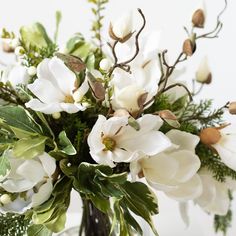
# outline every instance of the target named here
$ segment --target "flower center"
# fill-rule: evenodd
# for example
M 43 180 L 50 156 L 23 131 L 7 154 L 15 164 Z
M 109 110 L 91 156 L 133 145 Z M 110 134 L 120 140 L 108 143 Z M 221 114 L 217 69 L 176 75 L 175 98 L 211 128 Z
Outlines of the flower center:
M 115 149 L 116 145 L 116 141 L 110 137 L 106 137 L 102 139 L 102 143 L 104 144 L 105 148 L 104 150 L 106 151 L 110 150 L 108 151 L 113 151 Z
M 67 103 L 74 103 L 75 102 L 73 97 L 70 95 L 66 95 L 68 96 L 65 96 L 64 102 Z

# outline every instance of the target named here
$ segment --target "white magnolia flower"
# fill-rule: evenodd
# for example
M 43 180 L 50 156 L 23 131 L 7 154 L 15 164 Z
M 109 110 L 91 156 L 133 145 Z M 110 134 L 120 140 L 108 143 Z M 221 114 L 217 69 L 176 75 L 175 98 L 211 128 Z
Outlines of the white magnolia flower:
M 38 79 L 35 80 L 33 84 L 28 85 L 29 90 L 34 94 L 37 98 L 30 100 L 26 105 L 28 108 L 48 114 L 52 114 L 56 112 L 64 111 L 68 113 L 74 113 L 85 110 L 87 106 L 83 106 L 82 100 L 89 88 L 88 83 L 86 79 L 78 88 L 76 75 L 70 70 L 66 66 L 60 59 L 54 57 L 51 59 L 45 59 L 41 62 L 37 68 L 37 75 Z
M 39 205 L 48 200 L 51 195 L 52 190 L 53 186 L 52 176 L 55 171 L 56 167 L 55 159 L 54 159 L 46 153 L 44 153 L 36 158 L 31 160 L 27 160 L 17 159 L 13 157 L 11 150 L 7 153 L 10 163 L 11 170 L 5 177 L 1 179 L 0 186 L 7 193 L 1 195 L 0 200 L 0 212 L 11 212 L 22 213 L 31 208 Z
M 200 161 L 197 155 L 195 155 L 195 148 L 199 141 L 199 137 L 195 135 L 181 131 L 172 129 L 174 130 L 169 131 L 166 135 L 171 141 L 174 145 L 170 148 L 163 152 L 153 156 L 140 159 L 136 162 L 131 163 L 130 169 L 133 176 L 133 178 L 136 174 L 141 172 L 145 177 L 148 183 L 156 189 L 164 192 L 170 197 L 179 201 L 184 201 L 191 200 L 196 198 L 200 195 L 202 191 L 202 187 L 200 178 L 197 173 L 200 167 Z
M 27 68 L 21 65 L 19 65 L 15 64 L 17 65 L 12 65 L 7 67 L 3 72 L 1 80 L 3 83 L 10 82 L 13 87 L 16 88 L 17 85 L 24 84 L 24 85 L 27 84 L 30 78 L 30 77 L 27 72 Z
M 140 52 L 133 62 L 131 64 L 131 68 L 132 74 L 128 73 L 120 69 L 116 69 L 113 74 L 113 78 L 111 82 L 111 86 L 113 86 L 114 90 L 112 100 L 112 107 L 116 110 L 121 108 L 127 110 L 132 113 L 137 111 L 141 108 L 138 103 L 138 100 L 141 95 L 145 94 L 147 95 L 146 99 L 143 103 L 150 101 L 156 94 L 158 90 L 158 84 L 161 73 L 158 65 L 157 56 L 158 50 L 156 46 L 159 41 L 159 33 L 154 33 L 148 35 L 140 40 Z M 127 44 L 125 47 L 116 50 L 121 54 L 117 56 L 122 61 L 131 57 L 134 52 L 134 48 L 130 48 Z
M 124 162 L 130 162 L 136 159 L 140 156 L 147 155 L 154 155 L 161 152 L 167 148 L 170 147 L 171 143 L 167 137 L 162 133 L 157 130 L 162 126 L 163 122 L 158 116 L 150 115 L 145 115 L 136 121 L 140 129 L 138 130 L 135 129 L 128 124 L 128 116 L 120 117 L 113 117 L 107 120 L 104 116 L 100 115 L 91 132 L 88 137 L 88 142 L 90 149 L 90 153 L 92 157 L 97 163 L 102 164 L 108 165 L 113 168 L 116 165 L 113 163 Z
M 133 30 L 133 25 L 132 12 L 127 12 L 120 17 L 112 22 L 111 23 L 111 29 L 110 36 L 115 39 L 124 40 L 127 36 L 131 34 Z
M 234 190 L 236 190 L 236 182 L 231 179 L 227 179 L 225 183 L 219 182 L 213 177 L 212 173 L 205 169 L 204 169 L 200 171 L 199 175 L 201 179 L 203 188 L 203 191 L 200 197 L 198 197 L 195 201 L 199 206 L 209 213 L 210 213 L 218 215 L 226 215 L 230 206 L 230 201 L 228 193 L 229 189 Z
M 236 171 L 236 133 L 234 134 L 225 134 L 223 131 L 219 130 L 221 136 L 218 142 L 217 143 L 212 145 L 217 151 L 223 163 L 230 168 L 235 171 Z

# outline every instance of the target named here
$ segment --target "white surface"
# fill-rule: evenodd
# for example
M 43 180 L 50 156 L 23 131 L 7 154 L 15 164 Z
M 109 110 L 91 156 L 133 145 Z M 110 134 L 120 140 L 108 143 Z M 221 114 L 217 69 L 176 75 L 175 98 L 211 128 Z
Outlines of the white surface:
M 16 31 L 21 25 L 36 21 L 42 22 L 48 29 L 50 35 L 53 35 L 54 23 L 54 11 L 61 10 L 63 14 L 63 20 L 60 30 L 60 43 L 64 43 L 66 39 L 76 32 L 82 32 L 86 37 L 90 35 L 90 26 L 92 15 L 90 11 L 90 6 L 86 0 L 42 0 L 38 1 L 26 0 L 9 0 L 5 1 L 1 0 L 0 17 L 0 27 L 6 27 L 10 30 Z M 214 98 L 215 106 L 223 106 L 227 101 L 236 100 L 235 58 L 236 50 L 236 29 L 235 25 L 236 19 L 236 1 L 229 0 L 228 10 L 223 17 L 224 26 L 219 39 L 205 41 L 201 41 L 198 46 L 198 50 L 195 56 L 188 61 L 191 65 L 188 74 L 188 79 L 191 80 L 194 76 L 194 72 L 201 58 L 207 54 L 209 59 L 213 74 L 213 83 L 205 89 L 199 98 Z M 182 41 L 186 38 L 183 29 L 182 25 L 188 25 L 192 13 L 202 0 L 111 0 L 106 11 L 106 26 L 108 26 L 109 18 L 117 16 L 126 9 L 133 9 L 140 7 L 144 12 L 147 18 L 147 30 L 162 29 L 163 31 L 161 47 L 169 49 L 170 59 L 175 58 L 182 46 Z M 162 193 L 158 194 L 160 210 L 160 214 L 155 219 L 156 224 L 161 236 L 214 236 L 215 234 L 212 230 L 212 219 L 197 207 L 191 207 L 191 223 L 190 228 L 186 229 L 179 215 L 177 203 L 167 198 Z M 208 16 L 207 29 L 211 29 L 215 24 L 215 17 L 217 13 L 223 5 L 224 0 L 207 0 L 207 10 Z M 80 206 L 74 196 L 72 202 L 71 212 L 79 212 Z M 236 132 L 236 117 L 228 116 L 228 119 L 234 124 L 234 128 L 230 129 Z M 78 222 L 75 215 L 70 215 L 68 222 L 69 224 Z M 229 236 L 236 236 L 236 223 L 228 235 Z M 236 203 L 233 208 L 236 209 Z

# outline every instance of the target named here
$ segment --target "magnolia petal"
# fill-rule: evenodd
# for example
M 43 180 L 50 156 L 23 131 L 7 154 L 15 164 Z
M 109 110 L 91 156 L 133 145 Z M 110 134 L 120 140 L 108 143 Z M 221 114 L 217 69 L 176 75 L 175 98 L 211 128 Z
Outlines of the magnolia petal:
M 118 163 L 123 162 L 127 162 L 125 163 L 131 162 L 135 160 L 139 157 L 139 153 L 137 152 L 129 152 L 125 150 L 118 148 L 116 148 L 113 152 L 113 161 Z
M 81 101 L 84 96 L 88 91 L 89 89 L 89 85 L 87 79 L 86 79 L 77 90 L 73 93 L 73 97 L 76 103 L 78 102 L 82 102 Z
M 70 114 L 80 112 L 78 111 L 82 111 L 86 109 L 87 108 L 81 105 L 82 104 L 68 103 L 60 103 L 61 109 L 61 110 L 66 112 Z
M 201 195 L 195 200 L 196 203 L 203 208 L 208 207 L 206 206 L 210 204 L 209 203 L 213 202 L 216 196 L 215 180 L 213 178 L 210 174 L 210 173 L 206 174 L 200 174 L 200 176 L 202 183 L 203 187 L 203 191 Z
M 189 228 L 190 222 L 190 220 L 188 212 L 189 208 L 189 206 L 188 202 L 179 202 L 179 209 L 181 217 L 187 228 L 188 226 Z
M 152 157 L 144 158 L 143 159 L 139 161 L 143 171 L 143 173 L 147 181 L 152 187 L 156 189 L 164 192 L 176 189 L 178 184 L 175 180 L 174 178 L 176 174 L 179 167 L 179 165 L 177 161 L 173 158 L 169 156 L 164 153 L 162 153 Z
M 39 158 L 41 162 L 45 172 L 46 172 L 49 177 L 51 177 L 54 173 L 56 169 L 56 163 L 55 159 L 45 152 L 41 155 L 37 157 Z
M 172 190 L 166 193 L 169 197 L 179 201 L 186 201 L 195 199 L 201 195 L 202 193 L 202 185 L 200 177 L 197 174 L 194 176 L 188 181 L 184 183 L 180 184 L 176 190 Z
M 132 161 L 129 166 L 131 177 L 132 181 L 136 181 L 136 177 L 142 170 L 142 168 L 140 162 L 136 160 L 137 161 Z
M 212 145 L 217 151 L 219 155 L 220 156 L 223 163 L 230 168 L 235 171 L 236 171 L 236 155 L 235 151 L 234 153 L 228 149 L 227 149 L 221 145 L 217 143 L 217 144 Z
M 102 127 L 102 132 L 103 132 L 105 136 L 111 136 L 119 135 L 120 131 L 128 124 L 128 117 L 113 117 L 105 121 Z
M 205 207 L 205 210 L 211 213 L 218 215 L 226 215 L 230 206 L 230 201 L 228 193 L 228 187 L 221 183 L 216 181 L 215 185 L 216 191 L 215 199 L 212 201 L 211 201 L 209 205 Z
M 191 152 L 195 153 L 195 149 L 200 140 L 200 139 L 198 136 L 194 135 L 193 134 L 178 130 L 174 129 L 173 129 L 166 133 L 166 136 L 170 139 L 172 143 L 179 146 L 179 149 L 193 151 Z
M 90 154 L 95 161 L 99 164 L 111 166 L 109 167 L 114 168 L 115 166 L 114 162 L 113 161 L 113 153 L 110 151 L 102 151 L 98 153 L 94 153 L 90 151 Z
M 45 172 L 41 163 L 35 160 L 25 160 L 24 163 L 17 168 L 16 173 L 20 175 L 27 180 L 32 181 L 30 182 L 35 182 L 35 183 L 39 182 L 44 178 Z
M 37 97 L 43 102 L 47 104 L 60 102 L 64 101 L 65 97 L 60 91 L 58 88 L 53 85 L 51 81 L 43 79 L 36 79 L 34 82 L 34 83 L 28 85 L 29 90 Z
M 89 135 L 87 141 L 90 148 L 90 151 L 93 153 L 98 153 L 104 149 L 104 146 L 101 141 L 102 130 L 103 126 L 106 121 L 106 118 L 104 116 L 100 115 L 99 114 L 98 118 Z
M 27 108 L 29 108 L 33 110 L 41 112 L 45 114 L 52 114 L 57 112 L 61 112 L 62 110 L 62 109 L 59 103 L 55 103 L 47 104 L 41 102 L 37 99 L 33 99 L 31 100 L 25 104 Z
M 36 183 L 29 180 L 24 179 L 22 180 L 14 180 L 8 179 L 10 180 L 7 180 L 1 184 L 0 185 L 3 188 L 8 192 L 13 193 L 23 192 L 33 188 L 34 187 Z
M 49 69 L 50 70 L 58 85 L 58 86 L 62 92 L 66 95 L 72 95 L 72 92 L 75 88 L 76 76 L 64 63 L 64 62 L 56 57 L 53 57 L 50 61 L 48 65 Z
M 163 151 L 172 145 L 169 139 L 162 133 L 158 131 L 149 131 L 151 132 L 137 136 L 135 136 L 139 138 L 133 138 L 122 140 L 120 140 L 119 145 L 121 147 L 130 152 L 139 151 L 147 155 L 153 156 Z
M 49 199 L 51 195 L 53 189 L 52 180 L 50 179 L 48 179 L 47 182 L 40 187 L 37 193 L 35 193 L 32 197 L 32 207 L 38 206 L 40 205 Z
M 146 115 L 145 115 L 138 119 L 137 121 L 139 124 L 141 128 L 140 132 L 144 133 L 149 131 L 152 130 L 159 130 L 163 124 L 163 121 L 159 116 L 148 114 Z
M 57 82 L 54 77 L 49 68 L 49 63 L 51 59 L 47 58 L 45 58 L 37 67 L 37 75 L 38 79 L 41 79 L 50 81 L 53 85 L 53 86 L 58 88 L 58 86 Z
M 192 178 L 197 172 L 199 169 L 201 165 L 201 163 L 199 157 L 193 153 L 189 151 L 183 150 L 179 150 L 181 151 L 176 151 L 169 154 L 173 158 L 179 163 L 179 168 L 177 173 L 176 174 L 175 179 L 180 182 L 185 182 Z

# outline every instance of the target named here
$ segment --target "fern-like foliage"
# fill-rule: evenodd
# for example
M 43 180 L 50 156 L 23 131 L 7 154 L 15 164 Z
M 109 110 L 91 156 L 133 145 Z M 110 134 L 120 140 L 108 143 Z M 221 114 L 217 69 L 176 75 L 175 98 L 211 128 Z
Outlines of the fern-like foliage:
M 25 216 L 23 215 L 12 214 L 8 213 L 9 214 L 0 214 L 0 235 L 3 236 L 24 236 L 28 235 L 26 233 L 28 228 L 30 224 L 30 221 L 25 219 Z

